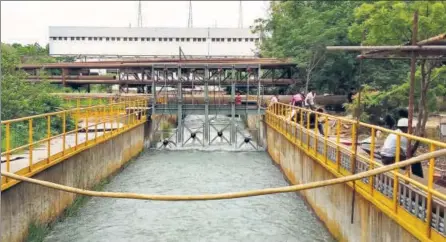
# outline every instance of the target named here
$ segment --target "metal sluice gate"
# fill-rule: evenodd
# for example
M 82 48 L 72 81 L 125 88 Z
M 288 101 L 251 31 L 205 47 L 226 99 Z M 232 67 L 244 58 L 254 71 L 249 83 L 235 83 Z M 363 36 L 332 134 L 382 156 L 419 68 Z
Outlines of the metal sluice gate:
M 150 115 L 175 115 L 177 120 L 175 128 L 168 130 L 159 130 L 154 132 L 162 135 L 157 149 L 186 147 L 192 145 L 205 146 L 220 145 L 228 145 L 236 149 L 242 149 L 245 145 L 256 150 L 262 149 L 260 140 L 261 136 L 261 119 L 257 117 L 255 128 L 245 128 L 242 121 L 247 121 L 248 116 L 252 115 L 259 117 L 265 113 L 263 94 L 265 87 L 259 77 L 264 76 L 261 65 L 232 66 L 224 68 L 211 67 L 207 65 L 197 66 L 184 69 L 179 65 L 174 69 L 167 66 L 162 69 L 153 69 L 152 74 L 152 90 Z M 230 99 L 225 101 L 215 94 L 215 87 L 221 92 L 223 86 L 230 90 L 231 95 Z M 236 98 L 236 87 L 244 91 L 244 95 Z M 197 90 L 201 92 L 198 96 L 205 97 L 199 101 L 193 98 Z M 189 122 L 187 118 L 196 116 L 200 117 L 194 122 Z M 163 97 L 164 103 L 155 102 L 159 97 Z M 185 103 L 185 94 L 189 91 L 188 98 L 189 102 Z M 183 86 L 184 82 L 193 83 L 191 87 L 189 84 Z M 264 72 L 271 73 L 271 69 Z M 173 80 L 177 85 L 171 84 Z M 212 86 L 213 90 L 208 87 Z M 219 118 L 221 115 L 224 119 Z

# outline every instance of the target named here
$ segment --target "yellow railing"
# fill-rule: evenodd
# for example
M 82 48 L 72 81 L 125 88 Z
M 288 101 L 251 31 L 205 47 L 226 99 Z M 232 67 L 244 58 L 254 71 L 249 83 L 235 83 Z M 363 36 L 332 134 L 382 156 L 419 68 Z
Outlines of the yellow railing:
M 379 144 L 383 141 L 387 134 L 396 134 L 398 148 L 402 137 L 413 143 L 417 141 L 421 143 L 420 148 L 427 152 L 446 148 L 446 143 L 423 138 L 344 118 L 317 112 L 281 103 L 275 103 L 268 107 L 266 113 L 266 121 L 269 126 L 277 131 L 336 176 L 341 177 L 383 166 L 379 159 L 374 157 L 374 153 L 379 151 Z M 446 233 L 445 223 L 446 219 L 446 188 L 434 184 L 436 159 L 428 160 L 429 165 L 427 171 L 423 178 L 398 170 L 368 178 L 348 184 L 355 187 L 360 194 L 371 202 L 383 212 L 396 221 L 420 240 L 445 241 Z M 355 141 L 358 135 L 360 142 L 363 135 L 371 135 L 370 153 L 366 152 L 362 149 L 356 149 Z M 399 148 L 395 156 L 399 157 Z M 398 157 L 395 162 L 399 162 Z
M 149 99 L 148 97 L 139 95 L 140 96 L 111 96 L 111 95 L 107 97 L 92 97 L 76 95 L 59 95 L 62 99 L 64 103 L 64 106 L 68 108 L 74 108 L 89 107 L 98 105 L 102 105 L 120 102 L 125 102 L 139 100 L 144 100 Z
M 54 165 L 67 158 L 85 149 L 93 146 L 130 129 L 146 121 L 148 103 L 148 99 L 142 99 L 126 100 L 95 106 L 75 108 L 62 111 L 3 121 L 1 123 L 5 133 L 2 143 L 3 148 L 1 153 L 2 165 L 2 170 L 30 177 L 35 174 Z M 2 191 L 16 184 L 17 181 L 2 177 L 1 186 Z

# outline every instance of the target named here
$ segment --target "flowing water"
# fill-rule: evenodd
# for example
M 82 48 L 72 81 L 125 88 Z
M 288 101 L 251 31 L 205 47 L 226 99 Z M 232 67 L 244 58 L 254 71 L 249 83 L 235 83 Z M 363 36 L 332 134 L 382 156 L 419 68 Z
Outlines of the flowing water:
M 326 229 L 296 193 L 287 193 L 229 200 L 180 202 L 150 201 L 123 199 L 92 198 L 83 206 L 77 214 L 55 225 L 44 241 L 334 241 Z M 253 151 L 249 152 L 209 151 L 191 149 L 174 151 L 160 150 L 150 150 L 146 151 L 116 176 L 104 187 L 104 191 L 129 192 L 152 194 L 203 194 L 232 192 L 283 186 L 287 185 L 280 171 L 273 163 L 266 152 Z

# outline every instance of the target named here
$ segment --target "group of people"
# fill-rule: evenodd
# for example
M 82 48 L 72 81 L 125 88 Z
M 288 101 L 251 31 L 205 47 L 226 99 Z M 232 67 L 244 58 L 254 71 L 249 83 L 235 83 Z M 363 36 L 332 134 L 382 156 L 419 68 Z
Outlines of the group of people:
M 316 94 L 314 90 L 310 90 L 307 94 L 308 95 L 305 95 L 301 92 L 296 93 L 298 94 L 293 95 L 291 101 L 290 100 L 290 105 L 294 106 L 303 107 L 307 107 L 314 111 L 315 107 L 315 103 L 314 101 Z M 272 97 L 271 96 L 270 105 L 271 105 L 277 102 L 279 102 L 279 98 L 278 94 L 277 94 Z

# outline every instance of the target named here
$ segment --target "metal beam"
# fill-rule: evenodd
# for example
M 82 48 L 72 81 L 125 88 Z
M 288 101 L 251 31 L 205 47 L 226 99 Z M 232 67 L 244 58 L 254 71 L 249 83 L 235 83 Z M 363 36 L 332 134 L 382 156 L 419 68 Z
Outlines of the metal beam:
M 396 51 L 401 50 L 410 51 L 429 50 L 440 51 L 446 53 L 446 46 L 440 45 L 437 46 L 433 45 L 429 45 L 427 46 L 327 46 L 326 49 L 330 51 L 360 51 L 367 50 L 371 51 L 376 50 L 384 50 L 391 51 L 395 50 Z

